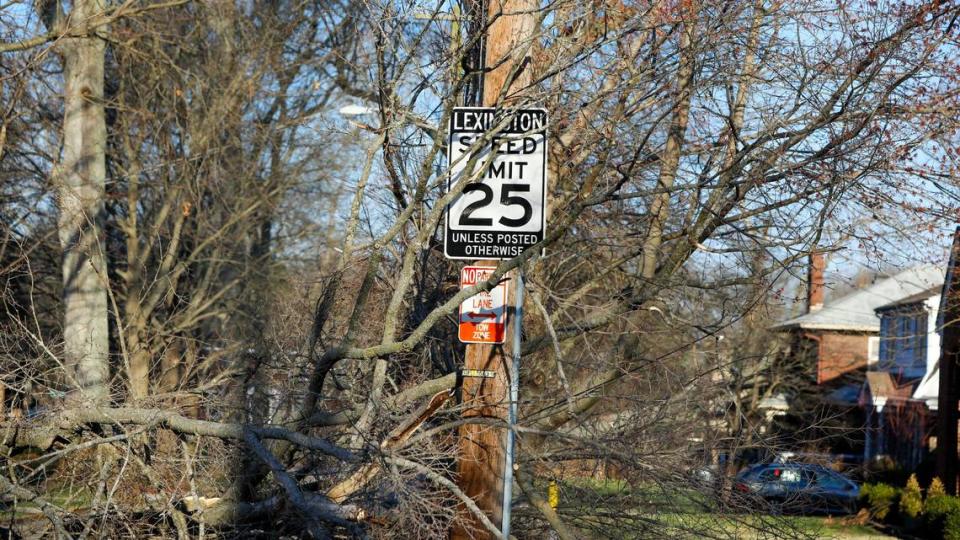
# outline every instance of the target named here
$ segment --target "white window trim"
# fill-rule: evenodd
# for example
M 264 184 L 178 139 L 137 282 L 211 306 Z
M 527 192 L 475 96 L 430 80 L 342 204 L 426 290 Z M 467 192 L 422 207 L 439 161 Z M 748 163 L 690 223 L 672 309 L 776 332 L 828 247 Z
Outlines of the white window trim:
M 868 365 L 874 365 L 878 363 L 879 359 L 880 337 L 878 336 L 868 336 L 867 349 L 867 361 Z

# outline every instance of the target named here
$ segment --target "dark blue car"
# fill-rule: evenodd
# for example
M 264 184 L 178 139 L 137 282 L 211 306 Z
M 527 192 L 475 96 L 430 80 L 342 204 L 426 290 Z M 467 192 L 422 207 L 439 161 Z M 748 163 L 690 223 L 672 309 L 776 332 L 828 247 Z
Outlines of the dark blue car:
M 860 489 L 857 484 L 837 472 L 819 465 L 796 463 L 777 463 L 773 464 L 754 465 L 738 473 L 734 487 L 749 501 L 756 503 L 762 502 L 771 511 L 778 513 L 803 513 L 832 514 L 851 513 L 856 512 Z

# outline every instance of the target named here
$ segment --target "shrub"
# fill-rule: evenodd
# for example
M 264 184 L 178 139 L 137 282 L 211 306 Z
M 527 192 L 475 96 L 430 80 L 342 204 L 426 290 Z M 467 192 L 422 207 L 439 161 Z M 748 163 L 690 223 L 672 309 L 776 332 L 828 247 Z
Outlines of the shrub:
M 960 510 L 954 510 L 947 515 L 943 528 L 943 536 L 944 540 L 960 540 Z
M 954 540 L 960 540 L 960 498 L 947 495 L 928 495 L 923 508 L 927 530 L 930 538 L 950 538 Z
M 902 490 L 899 502 L 899 508 L 901 515 L 910 518 L 916 518 L 923 511 L 923 502 L 919 484 L 915 474 L 911 474 L 904 489 Z
M 861 498 L 865 500 L 869 508 L 872 515 L 877 519 L 882 520 L 886 518 L 896 500 L 898 493 L 898 489 L 893 486 L 883 483 L 875 484 L 864 484 L 861 489 Z
M 949 513 L 960 512 L 960 498 L 947 495 L 935 495 L 928 496 L 924 504 L 924 512 L 928 518 L 933 519 L 946 517 Z
M 945 487 L 941 480 L 937 477 L 934 477 L 931 482 L 927 490 L 927 498 L 946 495 Z

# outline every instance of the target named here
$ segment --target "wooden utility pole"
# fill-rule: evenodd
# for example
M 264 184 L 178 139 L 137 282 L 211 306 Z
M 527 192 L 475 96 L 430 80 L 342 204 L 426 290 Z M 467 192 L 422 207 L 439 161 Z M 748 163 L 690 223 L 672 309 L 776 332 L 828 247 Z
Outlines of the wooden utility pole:
M 534 35 L 539 2 L 535 0 L 487 0 L 487 33 L 485 47 L 485 65 L 492 69 L 484 74 L 482 106 L 493 107 L 516 100 L 519 92 L 528 87 L 532 79 L 523 54 Z M 480 424 L 466 424 L 459 429 L 457 486 L 483 510 L 494 524 L 500 525 L 503 511 L 503 490 L 506 430 Z M 476 418 L 507 420 L 510 357 L 502 346 L 467 344 L 463 369 L 495 371 L 496 378 L 464 378 L 462 388 L 465 419 Z M 468 526 L 455 528 L 450 535 L 453 540 L 492 537 L 476 517 L 462 506 L 461 513 Z M 509 304 L 516 298 L 516 271 L 510 273 Z M 511 314 L 508 320 L 506 335 L 512 337 L 515 317 Z M 477 261 L 478 266 L 496 266 L 496 261 Z

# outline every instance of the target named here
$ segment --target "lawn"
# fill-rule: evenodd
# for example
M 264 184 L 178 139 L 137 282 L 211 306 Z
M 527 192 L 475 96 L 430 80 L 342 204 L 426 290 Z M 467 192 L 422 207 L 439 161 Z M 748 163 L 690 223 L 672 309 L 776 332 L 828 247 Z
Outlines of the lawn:
M 599 508 L 593 515 L 567 516 L 570 523 L 590 535 L 599 538 L 612 538 L 625 539 L 634 538 L 709 539 L 733 538 L 740 539 L 800 539 L 881 540 L 894 538 L 865 525 L 851 524 L 837 518 L 798 516 L 772 516 L 753 514 L 730 515 L 711 513 L 663 513 L 652 514 L 619 512 L 616 516 Z
M 794 521 L 795 525 L 799 528 L 818 534 L 822 537 L 829 538 L 835 538 L 839 540 L 872 540 L 891 539 L 896 537 L 886 535 L 867 525 L 845 524 L 843 519 L 816 517 L 788 517 L 787 519 Z
M 892 538 L 866 525 L 858 524 L 854 518 L 801 516 L 772 516 L 761 512 L 731 513 L 717 511 L 714 502 L 707 496 L 695 490 L 652 485 L 629 485 L 623 482 L 577 479 L 562 483 L 559 512 L 584 532 L 598 537 L 623 539 L 659 537 L 700 539 L 715 538 L 774 539 L 786 538 L 807 539 L 834 538 L 840 540 L 878 540 Z

